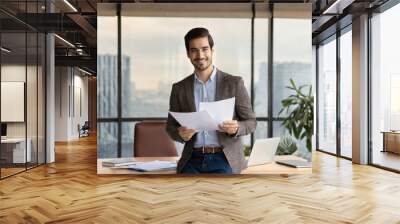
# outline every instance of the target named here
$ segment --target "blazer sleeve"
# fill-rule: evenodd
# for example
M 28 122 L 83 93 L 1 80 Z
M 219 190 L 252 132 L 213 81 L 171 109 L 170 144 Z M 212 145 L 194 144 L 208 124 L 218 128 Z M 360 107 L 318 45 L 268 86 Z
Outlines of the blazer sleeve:
M 243 78 L 239 77 L 239 81 L 237 82 L 235 106 L 235 110 L 238 120 L 238 130 L 235 136 L 236 137 L 247 135 L 255 131 L 256 127 L 256 117 L 251 105 L 251 101 L 244 84 Z
M 167 123 L 166 128 L 166 130 L 168 134 L 173 140 L 178 142 L 183 143 L 184 141 L 180 136 L 177 129 L 180 127 L 179 123 L 168 113 Z M 174 84 L 171 91 L 169 103 L 169 111 L 176 112 L 180 112 L 178 97 L 177 90 L 178 90 L 176 84 Z

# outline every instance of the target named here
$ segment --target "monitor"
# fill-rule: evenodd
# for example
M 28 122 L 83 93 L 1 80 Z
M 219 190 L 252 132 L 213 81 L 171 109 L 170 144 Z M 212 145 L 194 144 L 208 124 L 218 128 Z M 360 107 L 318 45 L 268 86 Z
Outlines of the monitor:
M 1 136 L 7 136 L 7 124 L 5 123 L 1 123 Z

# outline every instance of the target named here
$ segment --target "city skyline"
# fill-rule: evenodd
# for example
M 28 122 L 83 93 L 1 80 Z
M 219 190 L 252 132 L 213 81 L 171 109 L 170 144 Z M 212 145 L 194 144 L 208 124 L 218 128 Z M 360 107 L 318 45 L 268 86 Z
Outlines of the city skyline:
M 136 76 L 132 75 L 131 81 L 135 81 L 137 89 L 150 89 L 155 90 L 159 85 L 151 80 L 166 80 L 166 82 L 175 82 L 193 73 L 193 67 L 186 55 L 183 37 L 190 28 L 202 26 L 208 28 L 214 39 L 214 65 L 226 72 L 245 77 L 250 77 L 251 69 L 251 18 L 179 18 L 169 17 L 165 18 L 153 17 L 130 17 L 122 16 L 121 32 L 122 55 L 136 59 L 131 65 L 131 72 L 142 75 Z M 284 19 L 280 18 L 275 20 L 275 29 L 274 56 L 274 62 L 278 63 L 293 62 L 311 63 L 311 35 L 306 31 L 311 29 L 310 19 Z M 116 33 L 108 31 L 114 30 L 117 24 L 116 17 L 103 16 L 98 18 L 99 24 L 99 44 L 98 53 L 103 54 L 109 53 L 116 54 L 117 46 L 101 43 L 115 43 L 117 38 Z M 255 24 L 258 28 L 255 32 L 255 62 L 267 60 L 267 19 L 257 19 Z M 226 29 L 230 24 L 235 24 L 236 29 Z M 278 35 L 289 31 L 294 35 Z M 247 81 L 246 86 L 250 86 Z

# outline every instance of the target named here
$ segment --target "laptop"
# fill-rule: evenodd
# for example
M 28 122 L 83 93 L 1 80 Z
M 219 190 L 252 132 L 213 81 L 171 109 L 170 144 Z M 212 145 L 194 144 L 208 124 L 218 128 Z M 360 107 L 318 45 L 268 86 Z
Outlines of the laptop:
M 1 123 L 1 140 L 6 140 L 7 138 L 7 124 L 5 123 Z
M 275 137 L 277 138 L 260 139 L 256 140 L 251 152 L 247 165 L 248 166 L 254 166 L 266 164 L 270 163 L 274 161 L 275 154 L 280 141 L 280 137 Z
M 309 162 L 298 160 L 283 160 L 279 161 L 276 161 L 277 165 L 278 164 L 284 165 L 296 168 L 311 168 L 311 163 Z

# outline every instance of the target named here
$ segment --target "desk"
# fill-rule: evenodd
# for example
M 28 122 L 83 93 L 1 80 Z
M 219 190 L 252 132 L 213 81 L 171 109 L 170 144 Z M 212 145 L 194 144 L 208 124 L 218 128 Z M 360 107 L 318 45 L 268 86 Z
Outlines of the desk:
M 400 154 L 400 132 L 385 131 L 380 133 L 383 133 L 383 148 L 382 152 L 390 152 L 398 154 Z
M 25 138 L 7 138 L 1 140 L 2 148 L 2 152 L 1 153 L 2 159 L 5 159 L 6 163 L 25 163 L 25 159 L 27 158 L 27 162 L 31 162 L 31 139 L 27 137 L 27 146 L 26 155 L 25 152 Z
M 271 163 L 257 166 L 249 167 L 243 170 L 241 174 L 312 174 L 312 168 L 295 168 L 278 164 L 274 162 Z M 97 159 L 97 174 L 101 175 L 106 174 L 176 174 L 176 170 L 161 171 L 153 172 L 138 172 L 138 171 L 121 168 L 117 168 L 103 167 L 102 164 L 103 161 L 111 160 L 115 160 L 115 158 L 111 159 Z M 132 159 L 137 161 L 141 161 L 145 162 L 157 160 L 164 161 L 178 161 L 180 157 L 133 157 Z M 275 161 L 281 160 L 285 160 L 294 159 L 303 160 L 303 159 L 295 156 L 289 155 L 284 156 L 275 156 Z M 126 159 L 125 157 L 120 159 Z

